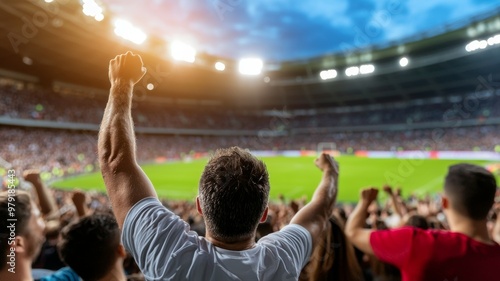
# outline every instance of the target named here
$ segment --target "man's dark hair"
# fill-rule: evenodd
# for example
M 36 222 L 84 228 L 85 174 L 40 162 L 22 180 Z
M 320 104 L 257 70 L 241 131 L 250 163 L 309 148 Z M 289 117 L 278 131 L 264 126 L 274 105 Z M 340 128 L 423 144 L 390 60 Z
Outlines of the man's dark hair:
M 460 214 L 474 220 L 481 220 L 485 219 L 493 204 L 497 186 L 494 175 L 482 167 L 469 164 L 457 164 L 450 167 L 445 180 L 445 193 L 450 199 L 451 207 Z
M 408 226 L 410 226 L 418 228 L 425 230 L 429 229 L 429 224 L 427 220 L 424 216 L 418 215 L 413 215 L 409 217 L 408 220 L 405 225 Z
M 202 174 L 199 185 L 199 198 L 204 217 L 207 223 L 207 227 L 215 238 L 231 243 L 244 239 L 252 237 L 267 205 L 270 187 L 268 173 L 265 164 L 247 151 L 237 147 L 217 150 L 206 166 Z
M 117 249 L 120 244 L 120 231 L 117 222 L 111 214 L 103 213 L 82 218 L 77 222 L 69 225 L 64 228 L 62 232 L 62 239 L 58 246 L 61 259 L 70 267 L 85 281 L 94 281 L 103 277 L 111 270 L 118 257 Z
M 15 193 L 9 193 L 6 191 L 0 193 L 0 270 L 3 270 L 7 265 L 7 252 L 11 245 L 9 245 L 10 229 L 7 228 L 11 222 L 7 219 L 16 219 L 15 224 L 15 235 L 17 236 L 26 234 L 28 224 L 31 217 L 32 208 L 31 199 L 28 193 L 20 190 L 15 190 Z M 8 208 L 13 206 L 15 206 L 13 212 Z M 9 197 L 13 198 L 10 202 Z M 10 216 L 11 213 L 15 216 Z

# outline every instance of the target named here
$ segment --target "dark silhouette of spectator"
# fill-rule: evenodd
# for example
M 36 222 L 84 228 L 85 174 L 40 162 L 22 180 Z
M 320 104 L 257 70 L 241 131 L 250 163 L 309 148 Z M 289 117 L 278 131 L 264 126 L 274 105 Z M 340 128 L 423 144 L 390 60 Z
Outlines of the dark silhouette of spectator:
M 426 217 L 419 215 L 411 215 L 405 224 L 406 226 L 410 226 L 418 228 L 425 230 L 429 229 L 429 224 L 426 218 Z
M 343 226 L 336 217 L 329 218 L 329 226 L 323 234 L 323 240 L 319 242 L 313 251 L 309 262 L 304 268 L 301 273 L 299 280 L 318 281 L 336 280 L 337 281 L 359 281 L 364 280 L 361 268 L 356 259 L 354 248 L 345 235 L 343 230 Z
M 490 237 L 487 227 L 487 216 L 493 204 L 497 187 L 495 177 L 488 171 L 482 167 L 469 164 L 458 164 L 450 167 L 445 180 L 442 205 L 447 217 L 451 231 L 422 230 L 417 228 L 407 227 L 397 229 L 376 231 L 363 229 L 368 207 L 377 197 L 378 190 L 374 188 L 364 189 L 361 193 L 361 198 L 356 208 L 349 218 L 346 228 L 346 233 L 354 245 L 366 253 L 373 254 L 382 261 L 395 265 L 401 270 L 402 280 L 424 280 L 428 281 L 457 280 L 463 281 L 474 280 L 490 281 L 498 280 L 498 268 L 500 264 L 500 246 Z
M 267 170 L 263 163 L 248 152 L 236 147 L 218 150 L 205 167 L 199 185 L 199 195 L 196 200 L 197 210 L 205 218 L 206 230 L 205 238 L 200 237 L 194 232 L 189 231 L 189 225 L 161 204 L 150 181 L 137 163 L 134 132 L 131 115 L 133 88 L 145 73 L 141 58 L 129 52 L 111 60 L 109 66 L 110 94 L 99 133 L 98 150 L 101 170 L 117 221 L 122 228 L 122 240 L 126 249 L 133 255 L 147 279 L 228 280 L 296 280 L 327 225 L 328 217 L 332 213 L 337 194 L 338 164 L 329 156 L 323 153 L 316 161 L 316 165 L 323 173 L 323 177 L 310 203 L 301 209 L 293 218 L 288 226 L 255 242 L 255 234 L 258 223 L 266 220 L 268 210 L 269 182 Z
M 116 222 L 112 214 L 106 213 L 102 213 L 84 217 L 75 223 L 69 225 L 62 231 L 61 240 L 58 245 L 60 255 L 63 261 L 81 277 L 85 281 L 121 281 L 126 280 L 125 274 L 123 268 L 123 263 L 126 256 L 125 250 L 120 243 L 120 231 Z

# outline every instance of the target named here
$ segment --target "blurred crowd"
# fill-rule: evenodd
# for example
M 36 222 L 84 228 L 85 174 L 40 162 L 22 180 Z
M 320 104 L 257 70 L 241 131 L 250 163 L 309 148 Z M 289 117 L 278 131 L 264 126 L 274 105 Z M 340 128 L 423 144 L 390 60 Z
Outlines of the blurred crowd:
M 449 111 L 453 104 L 443 103 L 426 106 L 411 106 L 389 111 L 380 109 L 369 111 L 295 117 L 278 120 L 265 116 L 213 109 L 185 108 L 147 102 L 135 103 L 134 116 L 136 126 L 172 128 L 276 130 L 287 132 L 285 136 L 193 136 L 137 134 L 137 157 L 139 162 L 174 160 L 194 156 L 199 152 L 209 152 L 222 147 L 238 146 L 254 150 L 316 150 L 319 142 L 335 143 L 335 149 L 347 154 L 353 154 L 359 150 L 374 150 L 397 151 L 401 150 L 480 151 L 500 151 L 500 125 L 486 125 L 467 127 L 452 126 L 448 128 L 390 131 L 358 132 L 349 131 L 333 133 L 320 129 L 324 127 L 391 124 L 408 124 L 454 120 L 451 116 L 458 113 Z M 92 248 L 107 230 L 111 236 L 103 245 L 111 246 L 121 244 L 115 236 L 119 231 L 111 211 L 109 199 L 105 193 L 61 190 L 50 188 L 45 184 L 52 178 L 98 170 L 97 151 L 97 132 L 90 131 L 0 126 L 0 163 L 2 179 L 2 190 L 6 190 L 10 182 L 7 170 L 23 171 L 24 184 L 19 187 L 20 191 L 25 189 L 41 213 L 33 212 L 40 219 L 41 239 L 30 238 L 33 255 L 22 256 L 32 264 L 31 271 L 34 279 L 46 281 L 79 279 L 43 279 L 57 272 L 74 276 L 75 272 L 94 272 L 98 265 L 91 270 L 85 270 L 85 264 L 100 263 L 114 263 L 126 280 L 145 280 L 133 258 L 118 247 L 119 258 L 96 254 L 94 258 L 81 258 L 85 253 L 81 247 Z M 347 203 L 337 205 L 329 221 L 331 225 L 323 238 L 327 241 L 314 250 L 308 264 L 302 271 L 300 280 L 371 280 L 384 281 L 401 280 L 401 273 L 397 268 L 359 250 L 346 238 L 344 227 L 355 206 Z M 44 90 L 18 90 L 11 87 L 1 87 L 0 117 L 99 124 L 106 101 L 103 97 L 69 96 Z M 378 230 L 391 229 L 407 226 L 423 229 L 448 230 L 449 226 L 439 194 L 420 198 L 410 194 L 402 194 L 401 188 L 382 186 L 385 200 L 377 200 L 369 206 L 364 228 Z M 270 203 L 268 218 L 258 226 L 256 240 L 287 226 L 295 214 L 307 204 L 306 199 L 280 197 Z M 201 236 L 205 236 L 205 223 L 194 202 L 162 200 L 162 204 L 174 212 Z M 500 116 L 500 99 L 493 97 L 487 103 L 483 102 L 461 119 L 482 120 Z M 500 243 L 500 192 L 497 191 L 496 202 L 487 217 L 488 234 L 496 243 Z M 93 242 L 86 247 L 74 242 L 78 240 Z M 308 128 L 307 130 L 294 132 L 293 128 Z M 88 250 L 92 253 L 100 253 L 98 248 Z M 98 280 L 91 277 L 81 277 L 85 280 Z
M 317 150 L 318 143 L 325 142 L 334 143 L 337 150 L 346 154 L 352 154 L 359 150 L 381 150 L 385 151 L 412 150 L 426 151 L 430 150 L 451 151 L 498 151 L 500 143 L 500 126 L 478 126 L 429 130 L 417 130 L 393 132 L 389 131 L 381 132 L 362 132 L 324 133 L 320 131 L 303 134 L 275 137 L 265 136 L 182 136 L 141 134 L 137 136 L 138 153 L 138 160 L 143 163 L 157 161 L 176 160 L 187 157 L 194 157 L 195 153 L 206 153 L 222 147 L 238 146 L 252 150 Z M 89 132 L 51 129 L 29 128 L 0 126 L 0 156 L 18 170 L 33 168 L 40 169 L 44 174 L 44 179 L 49 176 L 54 177 L 59 177 L 70 174 L 89 172 L 98 169 L 96 152 L 97 142 L 97 132 Z
M 445 122 L 447 126 L 459 126 L 461 122 L 468 121 L 484 122 L 489 119 L 500 117 L 500 99 L 497 95 L 481 96 L 471 94 L 455 98 L 453 102 L 449 100 L 442 100 L 438 102 L 431 100 L 404 104 L 398 103 L 343 107 L 327 109 L 322 109 L 308 114 L 296 112 L 292 115 L 288 111 L 278 112 L 282 114 L 267 114 L 261 111 L 251 111 L 211 105 L 199 105 L 176 103 L 165 100 L 152 98 L 134 101 L 132 113 L 135 124 L 139 127 L 196 129 L 255 130 L 283 130 L 297 128 L 324 128 L 358 126 L 403 124 L 410 125 L 422 123 Z M 0 102 L 0 117 L 99 124 L 107 101 L 107 95 L 90 92 L 83 94 L 61 91 L 56 92 L 46 89 L 18 89 L 13 86 L 0 86 L 0 94 L 3 98 Z
M 31 169 L 24 172 L 24 179 L 31 184 L 27 191 L 40 210 L 45 226 L 44 239 L 32 260 L 32 273 L 35 280 L 74 280 L 72 279 L 41 279 L 59 270 L 69 270 L 74 274 L 67 266 L 76 267 L 82 264 L 71 260 L 69 254 L 64 254 L 71 241 L 68 228 L 73 227 L 85 219 L 98 221 L 85 222 L 95 228 L 104 215 L 105 220 L 114 220 L 106 193 L 62 190 L 50 188 L 43 183 L 38 172 Z M 331 215 L 330 222 L 332 226 L 325 237 L 330 245 L 338 245 L 331 249 L 317 249 L 313 251 L 309 264 L 303 270 L 299 280 L 381 280 L 394 281 L 401 280 L 401 274 L 396 267 L 382 262 L 372 255 L 365 254 L 351 244 L 343 232 L 344 227 L 355 206 L 351 204 L 338 204 Z M 403 195 L 400 189 L 383 185 L 384 199 L 374 201 L 370 206 L 365 228 L 380 230 L 409 226 L 427 230 L 448 230 L 448 223 L 441 204 L 440 195 L 419 198 L 413 195 Z M 290 223 L 293 216 L 307 203 L 305 199 L 297 199 L 282 196 L 270 203 L 268 219 L 257 227 L 256 241 L 269 234 L 278 231 Z M 205 236 L 205 223 L 196 210 L 195 202 L 181 201 L 172 201 L 161 199 L 162 204 L 171 210 L 188 224 L 191 230 L 201 236 Z M 495 241 L 500 242 L 500 201 L 496 201 L 488 216 L 488 231 Z M 127 280 L 145 280 L 133 258 L 128 254 L 122 259 L 121 268 Z M 96 238 L 87 238 L 94 243 L 104 234 L 102 229 Z M 330 260 L 327 267 L 317 265 Z M 93 235 L 91 230 L 85 235 Z M 83 251 L 74 255 L 84 255 Z M 499 191 L 496 199 L 500 199 Z M 86 239 L 79 235 L 80 239 Z M 83 261 L 91 264 L 91 261 Z

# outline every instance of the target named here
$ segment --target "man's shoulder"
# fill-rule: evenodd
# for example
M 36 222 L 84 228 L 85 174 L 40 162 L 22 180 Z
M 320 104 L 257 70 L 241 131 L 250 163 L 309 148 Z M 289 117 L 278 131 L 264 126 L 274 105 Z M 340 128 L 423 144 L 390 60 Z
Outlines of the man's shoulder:
M 300 225 L 296 224 L 289 224 L 283 228 L 279 231 L 269 234 L 260 239 L 258 243 L 279 242 L 285 242 L 289 239 L 302 239 L 306 242 L 310 242 L 312 245 L 312 239 L 311 235 L 307 229 Z

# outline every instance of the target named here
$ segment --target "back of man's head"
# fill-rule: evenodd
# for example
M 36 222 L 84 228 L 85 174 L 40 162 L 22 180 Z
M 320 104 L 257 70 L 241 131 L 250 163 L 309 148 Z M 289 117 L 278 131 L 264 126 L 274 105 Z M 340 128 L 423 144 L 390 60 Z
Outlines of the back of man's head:
M 475 220 L 484 220 L 492 206 L 494 201 L 495 192 L 497 187 L 494 175 L 482 167 L 469 164 L 458 164 L 450 167 L 445 180 L 445 184 L 444 188 L 446 197 L 449 199 L 452 209 L 462 216 Z
M 200 203 L 207 227 L 213 237 L 229 243 L 235 242 L 252 237 L 267 205 L 270 186 L 268 173 L 265 164 L 248 152 L 237 147 L 217 150 L 206 166 L 201 177 L 199 187 L 199 195 Z
M 115 219 L 111 214 L 104 213 L 102 214 L 95 214 L 81 219 L 77 222 L 69 225 L 62 231 L 62 239 L 58 246 L 61 259 L 69 266 L 85 281 L 94 281 L 104 277 L 107 273 L 111 271 L 119 256 L 118 252 L 118 248 L 120 244 L 120 231 L 117 223 Z
M 8 191 L 0 192 L 0 271 L 7 267 L 7 263 L 11 261 L 7 259 L 8 251 L 12 246 L 14 242 L 15 236 L 25 236 L 29 228 L 28 226 L 32 213 L 32 208 L 30 196 L 26 192 L 18 190 L 10 189 L 13 191 Z M 16 221 L 12 223 L 11 219 L 16 219 Z M 14 228 L 9 228 L 12 224 Z M 39 249 L 32 249 L 36 251 Z

